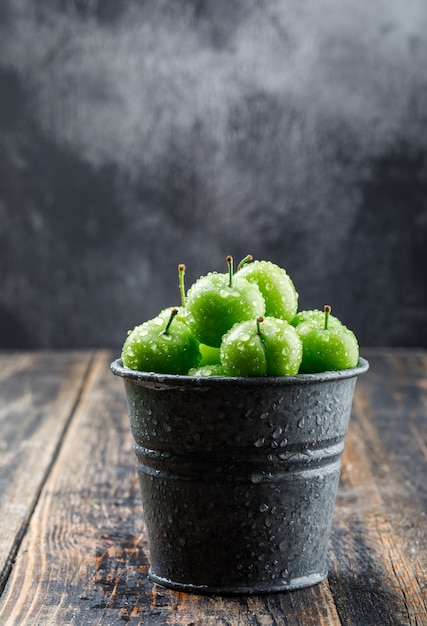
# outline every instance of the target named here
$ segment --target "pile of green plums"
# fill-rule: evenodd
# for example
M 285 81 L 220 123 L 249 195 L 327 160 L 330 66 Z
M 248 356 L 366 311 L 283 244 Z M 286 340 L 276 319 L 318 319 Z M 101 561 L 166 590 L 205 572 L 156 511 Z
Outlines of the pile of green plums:
M 298 294 L 291 279 L 285 270 L 276 264 L 263 260 L 253 261 L 249 254 L 234 273 L 232 256 L 227 256 L 228 271 L 224 273 L 211 272 L 195 281 L 186 294 L 184 286 L 185 265 L 178 266 L 181 305 L 162 310 L 156 317 L 137 326 L 129 332 L 122 349 L 122 363 L 128 368 L 139 371 L 196 376 L 225 376 L 229 377 L 282 376 L 348 369 L 356 366 L 359 358 L 359 347 L 355 334 L 331 314 L 330 306 L 325 305 L 324 310 L 298 311 Z

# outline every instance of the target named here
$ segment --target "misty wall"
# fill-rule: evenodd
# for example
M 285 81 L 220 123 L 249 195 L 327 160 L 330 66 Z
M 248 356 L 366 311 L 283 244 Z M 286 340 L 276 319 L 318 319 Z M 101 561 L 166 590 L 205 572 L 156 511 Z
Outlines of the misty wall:
M 322 308 L 325 303 L 357 334 L 362 345 L 427 346 L 427 5 L 425 0 L 306 1 L 294 0 L 97 0 L 1 0 L 0 13 L 0 347 L 53 347 L 120 346 L 129 328 L 179 300 L 177 265 L 185 262 L 187 286 L 206 271 L 226 271 L 226 254 L 270 259 L 286 268 L 300 294 L 300 308 Z

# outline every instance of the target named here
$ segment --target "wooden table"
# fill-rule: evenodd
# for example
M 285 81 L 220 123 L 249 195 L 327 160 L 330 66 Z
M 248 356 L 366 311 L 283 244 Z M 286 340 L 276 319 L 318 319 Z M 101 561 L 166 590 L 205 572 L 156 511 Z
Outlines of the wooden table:
M 127 417 L 123 383 L 109 372 L 109 364 L 115 355 L 108 351 L 70 352 L 0 353 L 0 625 L 136 624 L 229 625 L 427 625 L 427 350 L 361 350 L 370 363 L 370 371 L 358 379 L 350 428 L 346 438 L 342 473 L 329 549 L 330 572 L 327 580 L 311 588 L 286 593 L 248 597 L 208 597 L 179 593 L 156 586 L 147 579 L 148 555 L 136 474 L 136 464 Z

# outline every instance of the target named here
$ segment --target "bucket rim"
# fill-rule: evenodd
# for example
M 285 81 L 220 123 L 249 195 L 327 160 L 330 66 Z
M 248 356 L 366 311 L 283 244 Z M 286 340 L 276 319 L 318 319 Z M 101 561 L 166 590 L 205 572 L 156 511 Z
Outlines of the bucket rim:
M 289 376 L 265 377 L 234 377 L 216 376 L 208 377 L 159 373 L 134 370 L 124 366 L 121 358 L 114 359 L 110 365 L 111 372 L 115 375 L 130 381 L 141 384 L 157 384 L 169 386 L 192 387 L 204 388 L 234 386 L 247 387 L 287 386 L 312 384 L 324 382 L 329 382 L 353 378 L 366 372 L 369 368 L 369 362 L 360 356 L 356 367 L 342 370 L 328 371 L 310 374 L 300 374 Z

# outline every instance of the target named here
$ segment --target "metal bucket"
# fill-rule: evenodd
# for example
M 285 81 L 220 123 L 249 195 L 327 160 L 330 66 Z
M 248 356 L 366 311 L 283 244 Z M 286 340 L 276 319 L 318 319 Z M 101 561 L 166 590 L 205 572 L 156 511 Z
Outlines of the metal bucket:
M 356 368 L 337 372 L 270 378 L 200 378 L 137 372 L 124 367 L 119 359 L 111 364 L 112 373 L 124 378 L 130 420 L 138 463 L 138 474 L 150 549 L 149 577 L 158 584 L 181 591 L 220 594 L 247 594 L 273 592 L 312 586 L 327 577 L 326 554 L 340 472 L 344 436 L 347 431 L 357 376 L 368 369 L 368 362 L 361 358 Z

